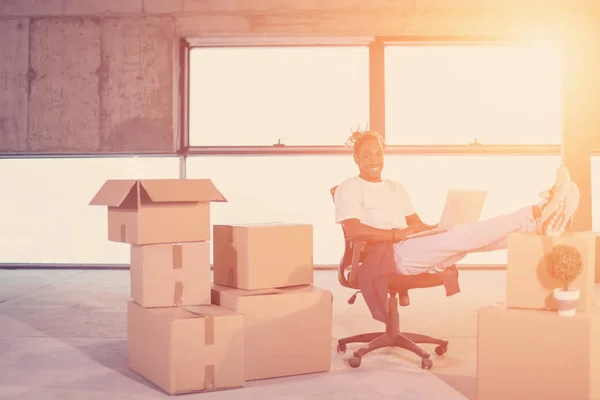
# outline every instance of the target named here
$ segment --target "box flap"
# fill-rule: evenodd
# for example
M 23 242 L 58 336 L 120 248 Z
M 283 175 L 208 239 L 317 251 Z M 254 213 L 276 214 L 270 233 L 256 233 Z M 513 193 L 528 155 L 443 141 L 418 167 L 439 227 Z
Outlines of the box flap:
M 307 292 L 311 292 L 315 291 L 315 287 L 311 285 L 304 285 L 280 288 L 259 289 L 253 290 L 246 290 L 234 288 L 227 287 L 213 284 L 212 289 L 231 296 L 240 297 L 260 296 L 292 293 Z
M 136 180 L 107 180 L 88 205 L 96 205 L 114 207 L 119 207 L 123 202 L 136 184 Z
M 259 228 L 284 227 L 291 227 L 308 226 L 312 226 L 309 224 L 292 223 L 286 222 L 261 222 L 259 223 L 250 223 L 238 224 L 216 225 L 219 226 L 223 226 L 239 228 L 246 228 L 250 229 Z
M 197 314 L 189 311 L 182 307 L 158 307 L 154 308 L 143 308 L 154 314 L 159 315 L 171 321 L 183 320 L 193 318 L 197 318 L 198 316 Z M 136 302 L 134 301 L 135 304 L 140 307 Z
M 148 195 L 151 201 L 156 202 L 227 202 L 227 201 L 210 179 L 149 179 L 147 180 L 140 180 L 141 185 Z
M 168 307 L 162 307 L 148 308 L 149 311 L 155 314 L 163 316 L 171 320 L 180 320 L 194 318 L 218 317 L 238 315 L 235 311 L 231 310 L 215 305 L 205 305 L 201 306 L 190 306 Z
M 235 311 L 224 308 L 217 305 L 206 305 L 204 306 L 187 306 L 179 307 L 186 311 L 193 314 L 197 317 L 218 317 L 238 315 Z
M 227 295 L 231 295 L 235 297 L 259 296 L 264 295 L 268 295 L 279 294 L 284 293 L 276 288 L 267 289 L 249 290 L 245 290 L 234 288 L 217 285 L 213 284 L 212 289 L 219 291 L 221 293 L 227 293 Z

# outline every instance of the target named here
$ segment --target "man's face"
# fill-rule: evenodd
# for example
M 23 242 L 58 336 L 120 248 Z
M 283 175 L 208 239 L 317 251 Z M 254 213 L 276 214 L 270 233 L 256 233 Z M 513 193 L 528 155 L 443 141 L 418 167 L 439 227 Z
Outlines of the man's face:
M 382 147 L 376 138 L 368 138 L 361 144 L 358 154 L 354 156 L 354 159 L 359 168 L 361 177 L 366 180 L 376 182 L 381 180 L 381 174 L 384 164 Z

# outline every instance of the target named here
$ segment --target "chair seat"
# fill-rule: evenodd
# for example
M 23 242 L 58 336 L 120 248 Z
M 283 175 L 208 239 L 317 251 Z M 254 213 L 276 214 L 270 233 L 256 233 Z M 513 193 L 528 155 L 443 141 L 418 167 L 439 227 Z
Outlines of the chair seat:
M 443 285 L 443 280 L 439 273 L 420 273 L 422 274 L 411 275 L 395 274 L 388 276 L 388 289 L 395 291 L 399 291 L 417 288 L 429 288 Z M 350 284 L 348 287 L 355 289 L 359 289 L 357 283 L 353 280 L 348 279 Z M 450 270 L 455 270 L 456 266 L 452 266 L 447 269 Z
M 421 273 L 423 274 L 411 275 L 406 275 L 396 274 L 388 277 L 388 292 L 397 292 L 400 306 L 406 306 L 410 305 L 410 299 L 407 290 L 419 288 L 430 288 L 444 285 L 444 281 L 441 273 Z M 456 266 L 452 266 L 445 269 L 448 271 L 452 271 L 458 274 Z
M 388 276 L 388 293 L 393 293 L 398 295 L 398 299 L 400 306 L 406 306 L 410 305 L 410 299 L 408 291 L 412 289 L 423 288 L 430 288 L 444 285 L 444 281 L 441 273 L 422 273 L 415 275 L 409 275 L 395 274 Z M 445 269 L 451 271 L 458 273 L 456 266 L 452 266 Z M 356 283 L 346 286 L 354 289 L 359 289 L 358 285 Z
M 395 290 L 419 288 L 426 288 L 439 286 L 443 285 L 443 281 L 440 275 L 436 273 L 422 273 L 415 275 L 409 275 L 395 274 L 388 277 L 388 287 Z

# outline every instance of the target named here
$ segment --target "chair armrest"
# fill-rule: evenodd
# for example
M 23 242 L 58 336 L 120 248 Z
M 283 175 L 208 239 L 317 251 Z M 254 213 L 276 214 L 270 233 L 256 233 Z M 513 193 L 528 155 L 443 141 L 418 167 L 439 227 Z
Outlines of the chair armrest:
M 352 241 L 353 245 L 353 249 L 351 266 L 352 268 L 357 267 L 360 265 L 361 257 L 362 252 L 364 251 L 364 247 L 367 243 L 364 241 Z
M 345 243 L 346 249 L 338 270 L 338 279 L 342 286 L 350 288 L 358 288 L 358 283 L 357 272 L 360 267 L 362 252 L 366 243 L 365 241 L 354 241 L 346 239 Z
M 352 241 L 353 245 L 352 260 L 350 267 L 350 272 L 348 278 L 350 286 L 356 288 L 358 287 L 358 271 L 360 267 L 360 260 L 364 247 L 366 243 L 365 241 Z
M 352 243 L 352 261 L 350 264 L 350 272 L 348 275 L 348 282 L 351 288 L 358 289 L 358 272 L 361 267 L 362 256 L 366 246 L 368 242 L 364 240 L 353 240 L 349 242 Z

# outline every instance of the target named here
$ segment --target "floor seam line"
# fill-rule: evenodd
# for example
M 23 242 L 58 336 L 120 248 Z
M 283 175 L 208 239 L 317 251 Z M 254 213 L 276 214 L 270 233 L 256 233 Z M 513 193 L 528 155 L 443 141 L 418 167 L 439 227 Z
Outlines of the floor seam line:
M 83 271 L 78 271 L 78 272 L 63 279 L 60 279 L 48 284 L 44 285 L 41 286 L 31 290 L 1 301 L 0 302 L 0 306 L 3 304 L 26 295 L 30 294 L 53 285 L 57 283 L 60 283 L 86 272 L 85 270 Z

